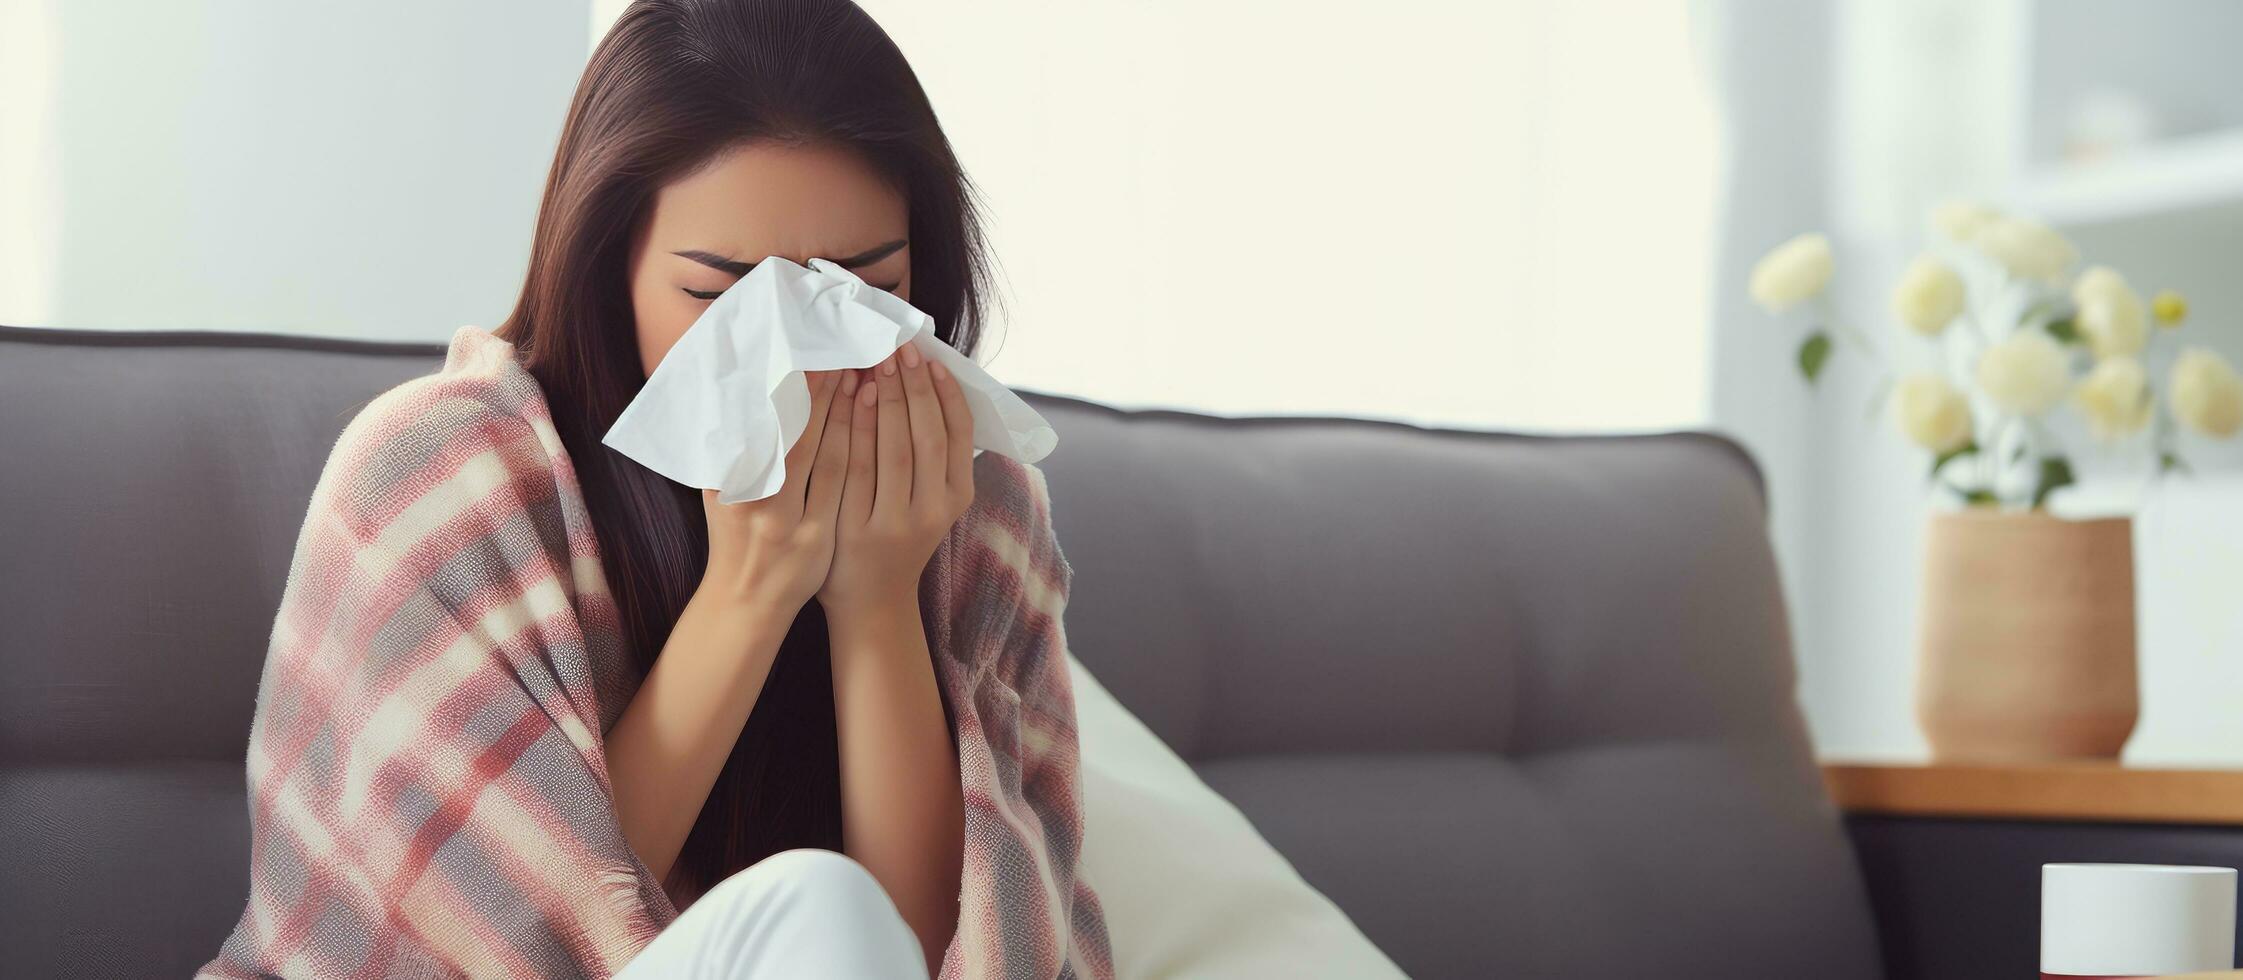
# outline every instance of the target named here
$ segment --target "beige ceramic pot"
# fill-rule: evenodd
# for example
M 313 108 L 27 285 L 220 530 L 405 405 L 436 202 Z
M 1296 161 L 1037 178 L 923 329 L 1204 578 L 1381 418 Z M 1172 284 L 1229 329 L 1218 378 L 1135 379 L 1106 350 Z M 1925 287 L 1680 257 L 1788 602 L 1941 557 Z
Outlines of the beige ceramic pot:
M 2130 518 L 2060 519 L 2042 511 L 2009 512 L 1975 508 L 1934 515 L 1927 536 L 1917 689 L 1917 716 L 1937 761 L 1994 763 L 2117 758 L 2136 724 L 2139 705 L 2132 536 Z

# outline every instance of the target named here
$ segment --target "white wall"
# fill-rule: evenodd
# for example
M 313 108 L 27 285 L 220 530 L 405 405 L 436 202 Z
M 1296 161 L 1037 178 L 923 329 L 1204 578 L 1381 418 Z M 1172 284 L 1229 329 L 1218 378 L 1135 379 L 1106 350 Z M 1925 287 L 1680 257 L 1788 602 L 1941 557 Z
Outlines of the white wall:
M 1824 512 L 1815 469 L 1808 465 L 1824 407 L 1806 395 L 1787 370 L 1797 338 L 1767 321 L 1738 288 L 1761 253 L 1807 226 L 1821 225 L 1826 215 L 1830 21 L 1826 3 L 1791 0 L 1717 0 L 1704 5 L 1704 47 L 1722 109 L 1719 214 L 1709 301 L 1711 329 L 1711 424 L 1741 440 L 1758 458 L 1768 487 L 1770 530 L 1784 582 L 1799 665 L 1801 701 L 1818 738 L 1834 683 L 1832 663 L 1817 654 L 1818 610 L 1804 599 L 1817 593 L 1822 576 L 1814 548 Z
M 537 197 L 588 40 L 587 4 L 527 0 L 462 4 L 415 0 L 376 4 L 313 4 L 242 0 L 7 0 L 0 14 L 0 226 L 0 323 L 91 328 L 259 330 L 385 338 L 441 339 L 460 323 L 495 323 L 520 285 Z
M 50 0 L 0 0 L 0 324 L 52 323 L 61 210 L 53 190 L 60 178 L 60 151 L 55 114 L 58 43 Z

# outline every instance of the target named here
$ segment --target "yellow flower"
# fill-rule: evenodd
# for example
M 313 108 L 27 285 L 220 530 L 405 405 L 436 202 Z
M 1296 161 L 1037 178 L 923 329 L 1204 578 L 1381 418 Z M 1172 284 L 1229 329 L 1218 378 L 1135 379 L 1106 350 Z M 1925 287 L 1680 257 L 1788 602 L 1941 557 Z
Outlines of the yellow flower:
M 1999 212 L 1980 204 L 1963 201 L 1948 201 L 1935 206 L 1931 213 L 1932 222 L 1945 236 L 1959 243 L 1970 244 L 1977 234 L 1992 222 L 2002 217 Z
M 1749 292 L 1753 299 L 1771 313 L 1782 312 L 1819 295 L 1828 283 L 1834 266 L 1830 244 L 1825 236 L 1819 233 L 1806 233 L 1790 239 L 1770 251 L 1755 266 L 1750 276 Z
M 2130 357 L 2138 353 L 2147 345 L 2148 329 L 2144 306 L 2138 294 L 2116 270 L 2106 266 L 2094 266 L 2084 271 L 2075 282 L 2071 294 L 2078 308 L 2076 325 L 2097 358 Z
M 2243 427 L 2243 381 L 2223 357 L 2213 350 L 2188 347 L 2177 356 L 2171 370 L 2169 392 L 2174 418 L 2197 432 L 2218 437 L 2231 436 Z
M 2000 408 L 2019 415 L 2032 416 L 2044 412 L 2063 396 L 2069 384 L 2069 374 L 2065 352 L 2042 331 L 2022 328 L 2012 333 L 2009 338 L 1988 348 L 1980 355 L 1975 371 L 1975 383 Z
M 2085 417 L 2095 438 L 2105 441 L 2113 441 L 2138 432 L 2150 422 L 2154 407 L 2147 385 L 2147 374 L 2135 358 L 2122 356 L 2105 359 L 2098 363 L 2074 389 L 2073 402 Z
M 1896 285 L 1890 300 L 1895 314 L 1916 333 L 1929 337 L 1940 335 L 1964 307 L 1965 293 L 1963 281 L 1951 268 L 1927 254 L 1913 260 Z
M 2059 283 L 2063 275 L 2078 258 L 2077 249 L 2069 240 L 2048 226 L 2028 219 L 2000 215 L 1974 230 L 1970 244 L 1995 259 L 2017 277 Z
M 2152 301 L 2152 310 L 2159 323 L 2168 328 L 2176 327 L 2186 318 L 2188 307 L 2185 298 L 2175 290 L 2167 289 L 2157 293 Z
M 1973 435 L 1973 423 L 1967 399 L 1954 385 L 1940 375 L 1925 373 L 1909 376 L 1896 384 L 1893 402 L 1897 424 L 1911 441 L 1934 452 L 1943 454 L 1968 444 Z

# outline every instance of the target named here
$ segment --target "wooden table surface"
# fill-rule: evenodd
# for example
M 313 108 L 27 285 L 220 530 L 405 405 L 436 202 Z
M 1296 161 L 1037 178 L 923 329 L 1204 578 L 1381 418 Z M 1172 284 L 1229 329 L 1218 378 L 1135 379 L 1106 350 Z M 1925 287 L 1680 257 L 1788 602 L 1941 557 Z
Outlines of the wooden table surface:
M 1998 818 L 2033 820 L 2243 825 L 2243 770 L 2133 767 L 2101 762 L 1982 765 L 1863 763 L 1827 760 L 1823 763 L 1824 780 L 1840 809 L 1853 814 Z

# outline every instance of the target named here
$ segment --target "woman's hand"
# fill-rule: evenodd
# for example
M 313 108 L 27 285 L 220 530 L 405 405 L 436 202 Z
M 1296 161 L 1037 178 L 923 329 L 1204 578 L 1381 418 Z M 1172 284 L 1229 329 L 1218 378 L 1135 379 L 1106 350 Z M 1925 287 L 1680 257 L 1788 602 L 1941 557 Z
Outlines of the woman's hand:
M 826 579 L 834 560 L 836 519 L 848 466 L 856 371 L 807 372 L 813 402 L 807 426 L 785 457 L 785 476 L 779 492 L 762 499 L 731 504 L 719 503 L 716 489 L 704 489 L 704 508 L 708 526 L 709 554 L 700 589 L 728 603 L 746 603 L 790 621 Z
M 816 595 L 828 612 L 900 602 L 916 605 L 919 578 L 937 546 L 973 501 L 972 417 L 959 385 L 950 373 L 909 343 L 866 372 L 863 381 L 853 392 L 846 483 L 838 511 L 833 565 Z

